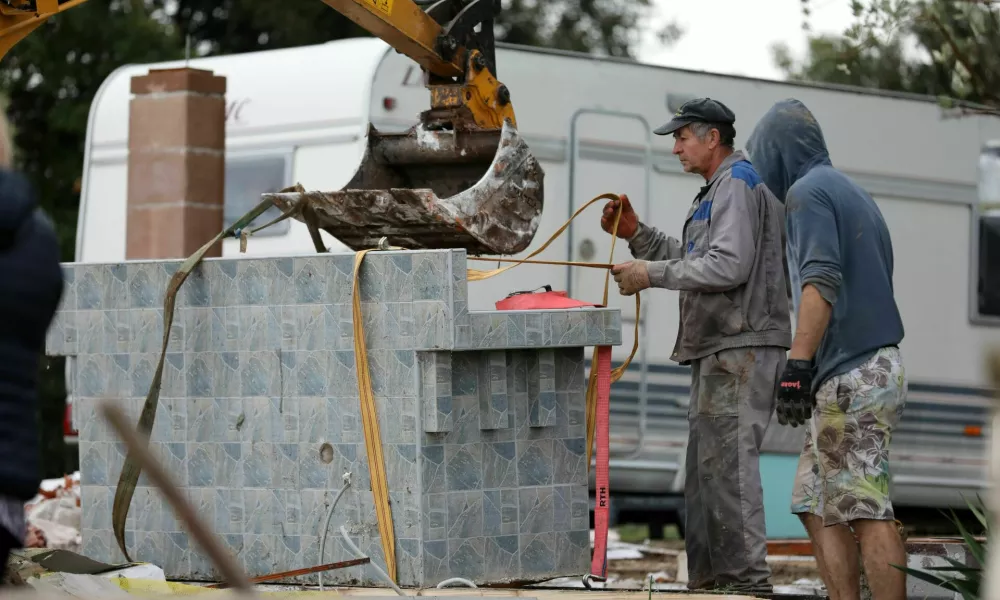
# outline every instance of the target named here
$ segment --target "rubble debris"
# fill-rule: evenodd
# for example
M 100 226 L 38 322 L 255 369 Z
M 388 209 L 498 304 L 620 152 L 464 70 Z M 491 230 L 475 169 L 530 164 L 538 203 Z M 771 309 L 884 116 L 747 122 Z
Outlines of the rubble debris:
M 63 549 L 78 552 L 82 548 L 81 525 L 80 473 L 78 472 L 59 478 L 43 480 L 35 497 L 25 504 L 27 527 L 26 548 Z
M 16 586 L 33 585 L 36 580 L 56 574 L 87 575 L 113 577 L 121 576 L 149 579 L 165 579 L 163 571 L 158 567 L 144 563 L 127 563 L 114 565 L 97 561 L 72 551 L 61 549 L 40 549 L 26 548 L 13 550 L 9 557 L 3 583 Z

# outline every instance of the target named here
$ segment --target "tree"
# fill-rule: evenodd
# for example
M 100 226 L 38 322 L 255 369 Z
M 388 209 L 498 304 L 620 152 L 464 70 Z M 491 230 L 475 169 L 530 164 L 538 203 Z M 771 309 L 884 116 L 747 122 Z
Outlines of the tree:
M 980 113 L 1000 115 L 1000 55 L 995 50 L 1000 42 L 1000 3 L 996 0 L 867 0 L 867 4 L 854 0 L 852 4 L 856 21 L 840 36 L 815 36 L 810 39 L 808 54 L 802 62 L 792 61 L 786 47 L 775 47 L 774 52 L 776 63 L 790 79 L 852 84 L 891 90 L 936 95 L 944 106 L 961 114 Z M 809 0 L 803 0 L 807 16 Z
M 927 65 L 909 60 L 900 41 L 896 40 L 873 47 L 861 48 L 843 36 L 822 35 L 809 38 L 806 59 L 800 63 L 794 61 L 785 45 L 774 48 L 775 63 L 789 79 L 796 81 L 810 81 L 930 94 L 934 93 Z
M 652 0 L 610 1 L 584 0 L 507 0 L 497 22 L 497 40 L 503 42 L 599 54 L 618 57 L 631 58 L 642 29 L 639 25 L 651 15 Z M 683 32 L 675 22 L 669 22 L 658 34 L 662 44 L 673 43 Z
M 322 2 L 315 0 L 287 0 L 283 2 L 239 0 L 153 0 L 171 19 L 183 35 L 190 35 L 199 54 L 243 52 L 318 43 L 348 37 L 367 36 L 367 32 Z M 498 41 L 626 57 L 631 57 L 641 32 L 640 24 L 650 13 L 653 0 L 504 0 L 496 21 L 495 34 Z M 661 33 L 661 39 L 667 44 L 681 34 L 680 28 L 672 22 Z
M 365 30 L 319 0 L 284 0 L 280 2 L 269 0 L 152 0 L 152 4 L 168 18 L 182 37 L 190 36 L 197 55 L 239 53 L 323 43 L 332 40 L 369 35 Z

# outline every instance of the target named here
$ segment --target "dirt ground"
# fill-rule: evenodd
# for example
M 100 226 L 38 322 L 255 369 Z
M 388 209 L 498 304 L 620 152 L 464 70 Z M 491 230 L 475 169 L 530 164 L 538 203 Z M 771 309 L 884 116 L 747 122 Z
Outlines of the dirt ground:
M 647 541 L 644 534 L 649 533 L 643 528 L 618 528 L 616 532 L 621 542 L 627 544 L 635 544 L 635 548 L 643 554 L 642 558 L 634 559 L 609 559 L 608 565 L 609 575 L 618 580 L 631 580 L 648 581 L 648 577 L 652 574 L 656 583 L 672 583 L 676 581 L 678 555 L 684 552 L 684 543 L 675 532 L 666 531 L 666 540 Z M 768 562 L 772 572 L 771 585 L 791 585 L 802 580 L 820 580 L 817 564 L 811 557 L 771 557 Z

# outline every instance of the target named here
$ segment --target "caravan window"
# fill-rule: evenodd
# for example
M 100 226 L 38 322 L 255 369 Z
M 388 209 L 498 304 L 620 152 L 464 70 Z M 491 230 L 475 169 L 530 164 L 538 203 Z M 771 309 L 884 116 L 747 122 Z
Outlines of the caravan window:
M 977 312 L 980 317 L 1000 318 L 1000 215 L 992 214 L 979 217 L 977 274 L 978 278 L 977 295 Z
M 224 213 L 225 227 L 228 227 L 259 204 L 263 193 L 278 191 L 283 188 L 289 186 L 288 156 L 226 157 Z M 273 236 L 286 234 L 291 226 L 288 219 L 255 233 L 256 236 Z M 262 225 L 280 216 L 281 212 L 272 206 L 253 222 L 252 226 Z

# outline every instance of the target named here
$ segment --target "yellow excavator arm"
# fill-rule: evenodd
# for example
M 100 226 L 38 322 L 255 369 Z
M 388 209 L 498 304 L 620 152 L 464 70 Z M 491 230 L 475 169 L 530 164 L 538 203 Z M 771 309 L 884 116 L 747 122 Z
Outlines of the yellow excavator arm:
M 441 77 L 455 77 L 464 74 L 464 65 L 455 57 L 446 60 L 437 49 L 437 44 L 444 28 L 412 0 L 322 0 L 328 5 L 414 60 L 423 68 Z
M 327 4 L 413 60 L 426 72 L 431 96 L 431 115 L 452 119 L 458 128 L 500 129 L 505 119 L 517 126 L 508 89 L 497 80 L 494 53 L 493 18 L 500 8 L 499 0 L 435 0 L 422 2 L 426 9 L 413 0 L 322 0 Z M 475 123 L 462 123 L 462 113 Z
M 52 16 L 81 4 L 87 0 L 70 0 L 61 3 L 57 0 L 0 0 L 0 60 L 19 42 Z

